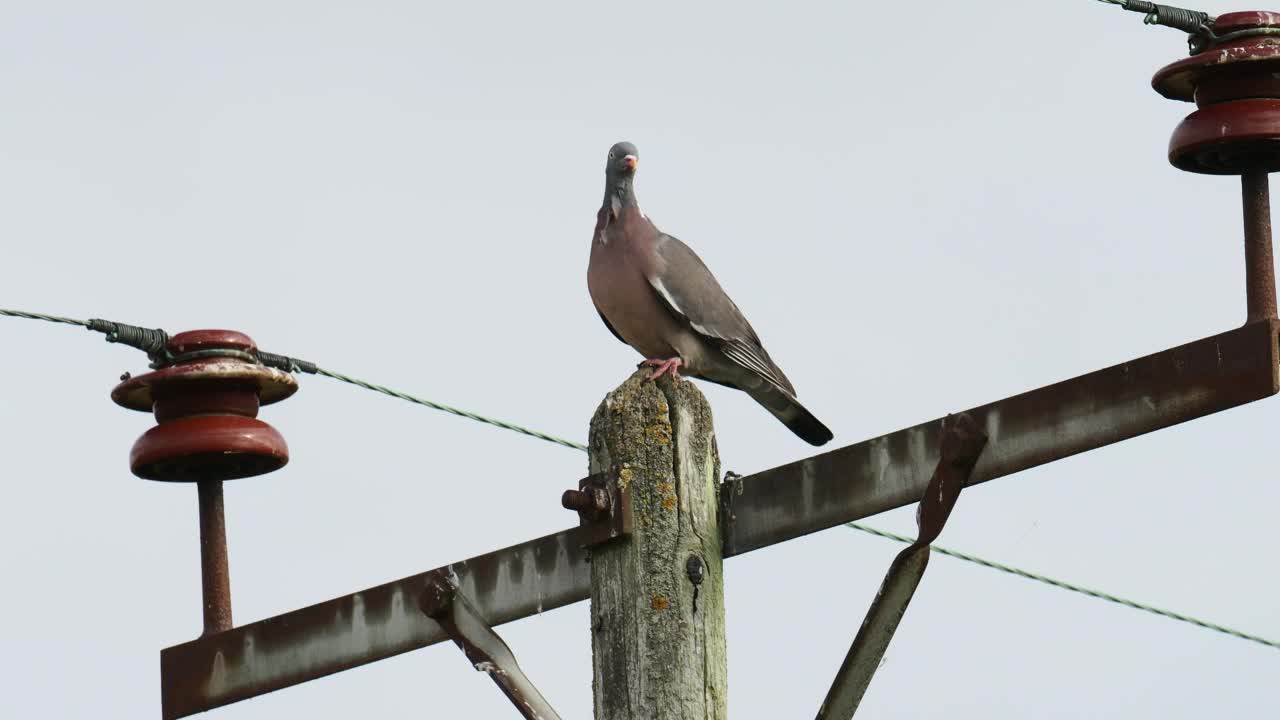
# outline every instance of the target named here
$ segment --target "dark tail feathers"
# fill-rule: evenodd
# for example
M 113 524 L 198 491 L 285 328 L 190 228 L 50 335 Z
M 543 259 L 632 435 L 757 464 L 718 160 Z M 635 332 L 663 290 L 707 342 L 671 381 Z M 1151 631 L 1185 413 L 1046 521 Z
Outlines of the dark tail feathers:
M 758 387 L 749 391 L 750 395 L 799 437 L 812 445 L 821 446 L 833 439 L 833 433 L 820 421 L 794 398 L 783 390 L 765 381 Z

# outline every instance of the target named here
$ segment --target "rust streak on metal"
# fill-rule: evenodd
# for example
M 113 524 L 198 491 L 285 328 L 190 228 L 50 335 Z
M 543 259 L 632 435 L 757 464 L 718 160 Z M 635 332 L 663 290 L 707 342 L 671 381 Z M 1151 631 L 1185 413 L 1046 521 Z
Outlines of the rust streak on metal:
M 991 439 L 973 475 L 972 483 L 983 482 L 1263 398 L 1280 391 L 1277 375 L 1277 320 L 1267 320 L 968 410 Z M 726 558 L 915 502 L 922 497 L 931 470 L 938 459 L 942 420 L 936 420 L 724 483 L 721 495 Z
M 417 605 L 431 573 L 422 573 L 161 650 L 162 717 L 180 718 L 437 643 L 448 638 L 439 626 L 420 611 Z M 461 592 L 472 599 L 479 613 L 496 625 L 583 600 L 589 596 L 590 574 L 585 548 L 601 532 L 594 527 L 576 527 L 437 569 L 455 575 Z
M 848 720 L 853 717 L 921 580 L 928 563 L 930 543 L 938 537 L 988 441 L 988 437 L 967 414 L 945 417 L 941 446 L 941 456 L 918 508 L 917 520 L 919 528 L 918 539 L 896 556 L 817 714 L 817 720 Z
M 1277 318 L 1276 290 L 1272 244 L 1272 232 L 1268 174 L 1262 170 L 1252 170 L 1241 175 L 1243 202 L 1245 250 L 1246 264 L 1247 322 L 1254 322 Z
M 205 636 L 232 629 L 232 617 L 228 560 L 223 497 L 223 482 L 219 480 L 203 480 L 198 482 L 198 492 L 204 631 Z

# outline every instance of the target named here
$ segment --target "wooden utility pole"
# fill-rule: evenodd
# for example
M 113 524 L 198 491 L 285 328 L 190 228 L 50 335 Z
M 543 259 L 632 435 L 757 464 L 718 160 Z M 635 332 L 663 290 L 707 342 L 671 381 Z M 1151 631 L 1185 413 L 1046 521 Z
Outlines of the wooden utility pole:
M 629 489 L 634 517 L 633 534 L 593 548 L 591 556 L 591 608 L 595 720 L 725 720 L 727 716 L 727 660 L 725 636 L 721 536 L 717 518 L 719 466 L 710 406 L 690 381 L 665 378 L 651 382 L 648 369 L 638 371 L 607 396 L 593 417 L 590 429 L 590 473 L 621 467 L 615 481 Z

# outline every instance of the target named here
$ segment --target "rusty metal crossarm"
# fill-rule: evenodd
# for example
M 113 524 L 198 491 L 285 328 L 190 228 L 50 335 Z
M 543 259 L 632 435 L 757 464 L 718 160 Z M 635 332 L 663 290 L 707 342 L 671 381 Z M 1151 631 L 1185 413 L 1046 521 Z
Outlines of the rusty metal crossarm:
M 291 612 L 161 650 L 162 715 L 165 719 L 179 718 L 349 669 L 449 639 L 439 625 L 421 612 L 418 601 L 434 571 L 452 572 L 460 588 L 489 622 L 500 624 L 587 599 L 590 591 L 590 573 L 585 546 L 593 539 L 593 529 L 577 527 Z
M 1277 321 L 1270 319 L 967 411 L 990 439 L 970 482 L 981 482 L 1273 395 L 1280 389 L 1277 373 Z M 162 650 L 161 655 L 163 717 L 179 718 L 403 653 L 448 639 L 439 626 L 420 612 L 416 603 L 431 573 L 423 573 Z M 941 419 L 725 483 L 722 489 L 722 525 L 728 557 L 919 501 L 940 456 Z M 622 498 L 610 498 L 621 510 L 601 522 L 585 521 L 579 526 L 438 569 L 456 573 L 460 591 L 472 599 L 480 615 L 497 625 L 588 598 L 591 577 L 585 548 L 625 533 L 629 516 Z M 594 513 L 593 482 L 583 481 L 580 512 Z
M 1041 388 L 966 411 L 991 438 L 970 482 L 983 482 L 1274 395 L 1279 390 L 1277 333 L 1280 322 L 1264 319 L 1230 331 Z M 726 558 L 919 501 L 939 456 L 940 419 L 755 474 L 726 481 L 722 488 L 722 524 Z
M 631 497 L 626 490 L 598 498 L 610 512 L 584 512 L 579 526 L 294 611 L 161 650 L 162 717 L 179 718 L 270 692 L 450 639 L 438 623 L 419 610 L 419 597 L 442 576 L 448 577 L 456 594 L 469 599 L 467 607 L 494 626 L 587 599 L 590 593 L 589 547 L 630 534 L 632 520 Z M 612 468 L 579 481 L 581 489 L 609 488 L 608 476 L 622 469 Z

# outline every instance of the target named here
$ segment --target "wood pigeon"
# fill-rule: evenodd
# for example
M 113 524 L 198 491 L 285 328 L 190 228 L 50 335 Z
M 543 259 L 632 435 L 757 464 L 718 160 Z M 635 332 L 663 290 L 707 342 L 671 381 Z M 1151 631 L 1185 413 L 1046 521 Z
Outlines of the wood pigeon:
M 639 154 L 633 143 L 619 142 L 610 149 L 606 166 L 606 184 L 603 202 L 597 216 L 588 269 L 588 288 L 595 307 L 611 332 L 647 359 L 640 365 L 653 367 L 653 380 L 667 373 L 679 378 L 679 369 L 694 377 L 745 391 L 802 439 L 816 446 L 832 440 L 832 432 L 797 401 L 793 385 L 769 356 L 752 327 L 701 260 L 685 243 L 659 230 L 639 208 L 633 185 Z

